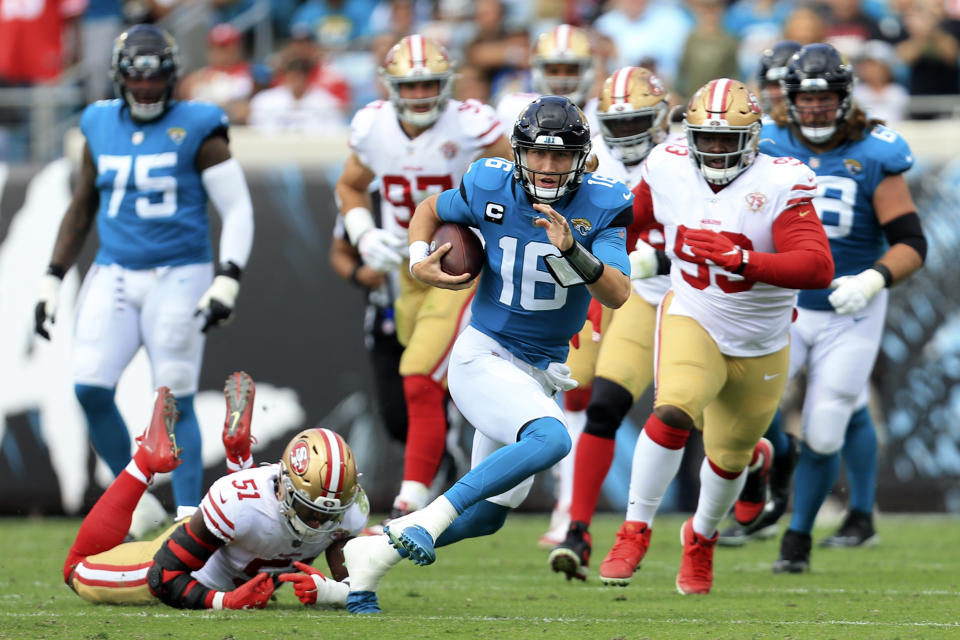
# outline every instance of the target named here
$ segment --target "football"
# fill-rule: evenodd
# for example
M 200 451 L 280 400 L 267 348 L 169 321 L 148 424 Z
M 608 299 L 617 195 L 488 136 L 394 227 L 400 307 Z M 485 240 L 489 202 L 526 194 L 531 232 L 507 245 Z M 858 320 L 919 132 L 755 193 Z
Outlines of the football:
M 478 276 L 484 263 L 484 252 L 480 238 L 469 227 L 454 223 L 444 223 L 437 230 L 433 236 L 430 248 L 432 252 L 449 241 L 451 248 L 441 259 L 440 264 L 443 272 L 453 276 L 469 273 L 472 280 Z

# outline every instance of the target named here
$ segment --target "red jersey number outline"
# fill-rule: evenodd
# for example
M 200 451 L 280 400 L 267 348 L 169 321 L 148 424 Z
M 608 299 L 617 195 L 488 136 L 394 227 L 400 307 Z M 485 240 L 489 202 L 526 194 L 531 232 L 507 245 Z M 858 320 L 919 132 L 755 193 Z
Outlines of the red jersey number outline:
M 393 174 L 381 176 L 381 186 L 382 197 L 396 207 L 408 209 L 409 213 L 405 220 L 395 214 L 395 220 L 403 228 L 407 228 L 418 203 L 413 200 L 410 180 L 404 175 Z M 431 187 L 439 186 L 441 192 L 454 188 L 452 175 L 420 175 L 415 178 L 417 190 L 421 192 L 427 191 Z M 391 186 L 400 186 L 399 195 L 397 189 L 391 189 Z

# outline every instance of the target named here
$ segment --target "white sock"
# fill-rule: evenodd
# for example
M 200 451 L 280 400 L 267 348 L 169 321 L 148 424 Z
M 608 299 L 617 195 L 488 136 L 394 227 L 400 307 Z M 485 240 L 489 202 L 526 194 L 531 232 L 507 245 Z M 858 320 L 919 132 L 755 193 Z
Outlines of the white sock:
M 719 476 L 710 466 L 708 459 L 704 458 L 700 471 L 700 492 L 696 511 L 694 515 L 692 525 L 695 532 L 707 538 L 712 538 L 716 532 L 717 526 L 730 510 L 746 481 L 747 474 L 745 470 L 733 479 L 729 479 Z
M 395 499 L 393 507 L 409 512 L 421 509 L 426 505 L 429 495 L 429 487 L 420 482 L 404 480 L 401 485 L 400 491 Z
M 559 474 L 556 495 L 557 503 L 554 510 L 562 514 L 565 525 L 569 523 L 569 510 L 572 500 L 574 468 L 575 453 L 578 439 L 587 423 L 586 411 L 564 411 L 568 430 L 572 443 L 571 451 L 557 464 Z M 567 526 L 562 526 L 565 531 Z
M 385 574 L 402 559 L 399 553 L 390 543 L 388 538 L 382 534 L 374 536 L 363 536 L 349 540 L 344 548 L 345 565 L 349 573 L 350 592 L 369 591 L 376 592 Z
M 459 515 L 456 510 L 446 497 L 441 495 L 424 508 L 404 518 L 403 526 L 418 525 L 426 529 L 434 541 L 446 530 Z
M 145 485 L 151 484 L 152 478 L 145 475 L 133 459 L 131 459 L 126 466 L 125 469 L 129 474 Z
M 632 463 L 628 505 L 626 515 L 626 520 L 643 522 L 652 527 L 655 515 L 671 482 L 678 472 L 683 456 L 683 449 L 669 449 L 656 443 L 648 437 L 645 431 L 641 431 L 636 444 Z

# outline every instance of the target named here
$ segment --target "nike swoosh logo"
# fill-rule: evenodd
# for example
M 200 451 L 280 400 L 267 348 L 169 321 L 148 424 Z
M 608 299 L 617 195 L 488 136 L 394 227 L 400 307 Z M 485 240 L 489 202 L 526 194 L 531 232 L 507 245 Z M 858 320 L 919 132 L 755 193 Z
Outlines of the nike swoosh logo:
M 808 210 L 804 210 L 800 212 L 798 212 L 798 217 L 802 217 L 806 216 L 809 212 Z
M 763 375 L 765 381 L 769 381 L 779 377 L 780 373 L 775 373 L 777 374 L 764 374 L 764 377 Z
M 853 319 L 854 323 L 858 323 L 861 322 L 869 317 L 870 316 L 863 316 L 859 317 L 854 317 Z
M 235 431 L 241 415 L 240 411 L 232 411 L 231 414 L 231 420 L 230 433 Z
M 227 502 L 228 501 L 223 498 L 222 492 L 220 493 L 219 494 L 219 498 L 222 504 L 226 504 Z
M 623 196 L 625 200 L 629 200 L 632 194 L 627 193 L 629 194 L 623 194 Z

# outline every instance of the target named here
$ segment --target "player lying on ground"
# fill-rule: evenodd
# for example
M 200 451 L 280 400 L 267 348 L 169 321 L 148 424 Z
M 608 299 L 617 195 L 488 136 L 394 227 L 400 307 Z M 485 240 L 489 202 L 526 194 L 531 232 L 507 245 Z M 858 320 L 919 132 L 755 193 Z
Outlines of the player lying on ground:
M 292 582 L 297 596 L 304 604 L 344 605 L 348 591 L 342 546 L 361 531 L 368 517 L 368 502 L 358 483 L 354 455 L 341 436 L 325 428 L 303 430 L 291 440 L 279 462 L 252 468 L 250 426 L 255 388 L 247 373 L 232 373 L 226 384 L 227 414 L 223 435 L 229 467 L 241 469 L 215 481 L 191 517 L 177 522 L 152 541 L 123 543 L 135 506 L 156 473 L 170 472 L 181 462 L 173 434 L 178 416 L 174 397 L 165 386 L 158 390 L 153 416 L 130 463 L 103 494 L 83 522 L 64 564 L 64 580 L 79 596 L 93 603 L 144 604 L 159 600 L 176 608 L 248 609 L 265 607 L 279 582 Z M 333 579 L 308 566 L 324 551 Z

